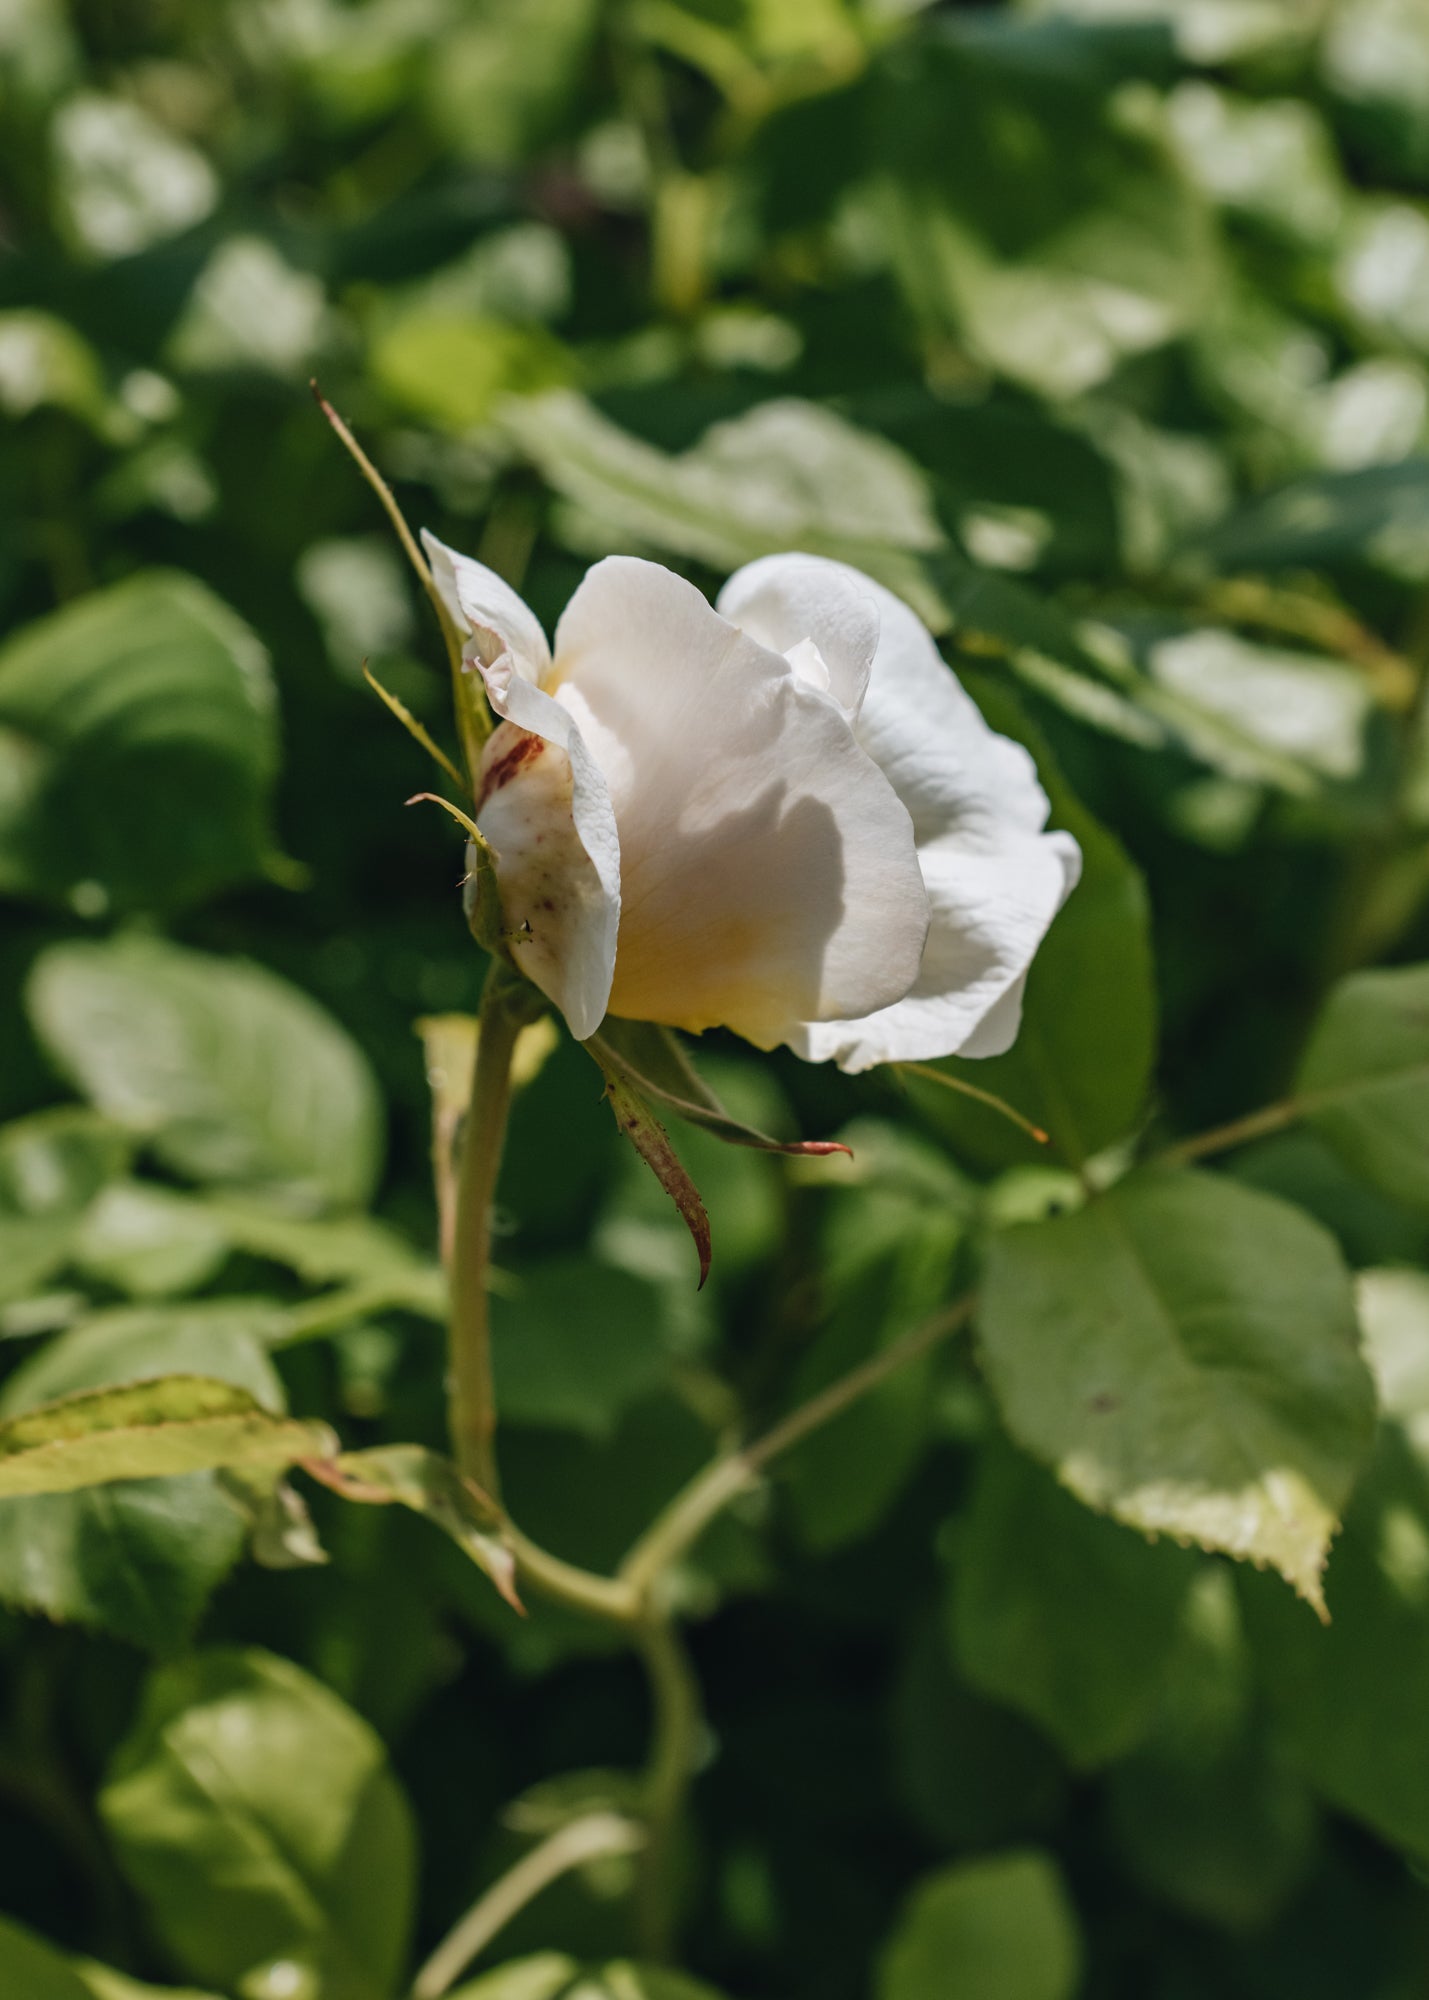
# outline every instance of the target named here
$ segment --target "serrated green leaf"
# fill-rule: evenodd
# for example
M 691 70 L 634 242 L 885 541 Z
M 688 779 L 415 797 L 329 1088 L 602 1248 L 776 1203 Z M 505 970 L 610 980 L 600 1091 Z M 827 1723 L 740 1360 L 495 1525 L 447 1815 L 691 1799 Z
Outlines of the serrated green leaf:
M 928 1878 L 914 1890 L 883 1953 L 876 1986 L 878 2000 L 938 2000 L 955 1993 L 959 2000 L 1072 2000 L 1079 1978 L 1081 1948 L 1075 1917 L 1054 1863 L 1040 1851 L 1028 1849 L 958 1864 Z
M 241 1555 L 244 1519 L 209 1472 L 115 1484 L 80 1491 L 9 1499 L 0 1504 L 0 1599 L 64 1620 L 101 1628 L 160 1653 L 184 1643 L 213 1588 Z M 259 1342 L 259 1331 L 273 1310 L 265 1301 L 219 1301 L 192 1305 L 127 1308 L 92 1316 L 52 1340 L 10 1376 L 0 1400 L 0 1414 L 7 1417 L 79 1390 L 171 1372 L 197 1373 L 234 1384 L 271 1412 L 283 1409 L 281 1386 Z
M 1210 1175 L 1150 1168 L 1133 1174 L 1076 1214 L 1010 1229 L 991 1240 L 979 1325 L 987 1376 L 1011 1433 L 1083 1501 L 1129 1524 L 1275 1567 L 1310 1604 L 1323 1611 L 1320 1578 L 1331 1536 L 1370 1443 L 1374 1414 L 1373 1384 L 1358 1351 L 1350 1281 L 1332 1239 L 1289 1205 Z
M 103 943 L 74 942 L 53 946 L 39 957 L 28 988 L 28 1006 L 37 1033 L 57 1063 L 102 1111 L 149 1142 L 167 1165 L 196 1180 L 253 1191 L 298 1212 L 361 1204 L 370 1192 L 382 1161 L 381 1113 L 374 1080 L 360 1051 L 336 1022 L 303 992 L 252 962 L 214 957 L 155 939 L 130 936 Z
M 301 1459 L 331 1456 L 337 1441 L 326 1425 L 273 1416 L 241 1388 L 201 1377 L 173 1375 L 130 1387 L 80 1392 L 0 1423 L 0 1498 L 65 1493 L 117 1481 L 168 1478 L 229 1465 L 287 1465 Z
M 266 655 L 254 636 L 229 608 L 191 577 L 156 571 L 116 584 L 23 629 L 0 652 L 0 887 L 13 894 L 72 904 L 85 911 L 181 906 L 260 872 L 273 847 L 268 818 L 277 759 L 273 693 Z
M 1316 1024 L 1297 1078 L 1296 1093 L 1310 1122 L 1352 1168 L 1397 1201 L 1429 1209 L 1429 964 L 1355 973 L 1335 987 Z
M 156 1672 L 133 1731 L 116 1755 L 99 1807 L 120 1865 L 146 1903 L 155 1930 L 184 1974 L 214 1987 L 256 1994 L 278 1992 L 274 1968 L 289 1964 L 289 1987 L 320 2000 L 391 2000 L 405 1957 L 414 1891 L 415 1845 L 410 1810 L 373 1730 L 324 1687 L 291 1663 L 256 1651 L 213 1651 Z
M 1047 1730 L 1073 1764 L 1090 1768 L 1123 1754 L 1151 1728 L 1194 1567 L 1182 1551 L 1168 1545 L 1152 1546 L 1124 1527 L 1091 1513 L 1023 1455 L 994 1444 L 984 1453 L 969 1508 L 953 1541 L 946 1605 L 949 1637 L 966 1677 L 979 1691 L 1024 1713 Z

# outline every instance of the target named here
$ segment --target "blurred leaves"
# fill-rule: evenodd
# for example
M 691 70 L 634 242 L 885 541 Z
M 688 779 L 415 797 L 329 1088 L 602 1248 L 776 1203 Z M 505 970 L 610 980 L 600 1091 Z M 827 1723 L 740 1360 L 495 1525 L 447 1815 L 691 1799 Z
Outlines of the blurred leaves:
M 410 1810 L 375 1733 L 322 1685 L 289 1663 L 256 1650 L 200 1653 L 153 1676 L 135 1728 L 117 1753 L 100 1805 L 121 1864 L 145 1900 L 153 1925 L 180 1971 L 191 1977 L 262 2000 L 289 1993 L 321 2000 L 390 2000 L 405 1953 L 414 1886 L 415 1846 Z
M 1044 1853 L 1016 1851 L 1000 1856 L 959 1864 L 923 1882 L 914 1892 L 884 1954 L 877 1989 L 881 2000 L 932 2000 L 953 1989 L 968 2000 L 1070 2000 L 1078 1985 L 1081 1952 L 1076 1923 L 1056 1871 Z
M 256 638 L 229 609 L 190 577 L 154 572 L 92 595 L 30 626 L 0 650 L 0 889 L 68 903 L 88 917 L 119 909 L 187 904 L 262 869 L 272 852 L 269 812 L 277 758 L 274 696 L 266 654 Z
M 298 1212 L 360 1204 L 370 1193 L 381 1164 L 381 1114 L 373 1081 L 357 1046 L 308 996 L 257 965 L 214 958 L 136 935 L 102 944 L 75 943 L 53 947 L 35 966 L 29 1001 L 37 1032 L 55 1059 L 101 1110 L 148 1141 L 166 1164 L 196 1180 L 257 1193 Z
M 1429 969 L 1429 965 L 1355 974 L 1332 992 L 1306 1052 L 1296 1085 L 1311 1123 L 1353 1169 L 1390 1196 L 1421 1208 L 1429 1203 Z

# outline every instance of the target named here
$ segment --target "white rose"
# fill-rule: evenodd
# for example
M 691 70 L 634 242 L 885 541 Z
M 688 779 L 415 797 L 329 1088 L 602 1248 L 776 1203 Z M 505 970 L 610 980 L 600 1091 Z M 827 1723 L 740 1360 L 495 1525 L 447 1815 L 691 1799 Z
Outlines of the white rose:
M 521 967 L 585 1040 L 608 1014 L 690 1030 L 724 1025 L 764 1049 L 785 1042 L 800 1055 L 858 1072 L 881 1062 L 1002 1053 L 1018 1032 L 1024 979 L 1038 945 L 1080 873 L 1080 849 L 1066 832 L 1043 832 L 1049 807 L 1026 750 L 989 730 L 910 608 L 850 566 L 803 554 L 766 557 L 735 573 L 712 608 L 693 585 L 654 562 L 612 556 L 589 570 L 558 623 L 553 653 L 533 612 L 495 573 L 423 536 L 437 585 L 502 722 L 487 741 L 478 776 L 475 821 L 493 849 L 502 910 Z

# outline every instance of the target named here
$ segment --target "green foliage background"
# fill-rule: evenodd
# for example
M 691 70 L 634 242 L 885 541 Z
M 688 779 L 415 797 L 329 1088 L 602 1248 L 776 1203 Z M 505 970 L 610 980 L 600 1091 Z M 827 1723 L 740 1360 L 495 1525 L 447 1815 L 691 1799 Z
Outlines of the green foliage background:
M 485 1884 L 582 1804 L 628 1805 L 647 1743 L 647 1691 L 618 1633 L 533 1600 L 522 1620 L 490 1588 L 491 1551 L 409 1459 L 383 1461 L 404 1505 L 357 1506 L 281 1466 L 347 1448 L 444 1445 L 442 1315 L 420 1018 L 473 1010 L 483 966 L 459 916 L 460 841 L 439 817 L 402 809 L 428 767 L 362 682 L 363 661 L 445 743 L 451 734 L 440 642 L 374 504 L 306 393 L 315 372 L 422 524 L 506 574 L 550 623 L 595 555 L 647 552 L 713 587 L 739 561 L 788 547 L 845 556 L 913 601 L 995 725 L 1027 740 L 1088 871 L 1036 963 L 1020 1042 L 996 1062 L 944 1065 L 1047 1128 L 1047 1148 L 925 1076 L 844 1078 L 710 1037 L 699 1059 L 736 1114 L 784 1135 L 845 1136 L 855 1161 L 785 1161 L 677 1132 L 715 1227 L 715 1276 L 699 1295 L 682 1226 L 620 1141 L 585 1053 L 557 1044 L 520 1095 L 501 1191 L 496 1357 L 511 1512 L 546 1547 L 605 1572 L 700 1465 L 976 1287 L 975 1331 L 893 1375 L 726 1512 L 672 1576 L 707 1711 L 691 1808 L 670 1879 L 685 1974 L 632 1968 L 631 1861 L 609 1856 L 547 1891 L 484 1954 L 470 2000 L 832 2000 L 1407 1999 L 1429 1981 L 1429 583 L 1429 18 L 1421 0 L 1077 0 L 981 9 L 884 0 L 12 0 L 0 7 L 0 1688 L 0 1990 L 21 2000 L 391 2000 Z

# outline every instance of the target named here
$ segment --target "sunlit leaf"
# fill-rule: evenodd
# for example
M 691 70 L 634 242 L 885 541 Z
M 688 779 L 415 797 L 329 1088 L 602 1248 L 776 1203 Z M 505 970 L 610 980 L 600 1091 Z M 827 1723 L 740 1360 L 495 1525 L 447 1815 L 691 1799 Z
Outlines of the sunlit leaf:
M 324 1424 L 277 1418 L 241 1389 L 205 1378 L 173 1375 L 135 1386 L 81 1392 L 0 1423 L 0 1498 L 69 1492 L 117 1481 L 172 1477 L 228 1465 L 289 1464 L 306 1457 L 327 1457 L 335 1448 L 334 1436 Z
M 1292 1206 L 1208 1175 L 1151 1168 L 1132 1175 L 1077 1213 L 1004 1231 L 992 1241 L 979 1324 L 988 1376 L 1011 1432 L 1083 1501 L 1129 1524 L 1275 1567 L 1314 1607 L 1323 1608 L 1321 1576 L 1329 1543 L 1373 1433 L 1373 1386 L 1358 1352 L 1351 1285 L 1332 1240 Z
M 209 1471 L 179 1477 L 125 1481 L 68 1493 L 9 1499 L 0 1504 L 0 1599 L 83 1625 L 98 1626 L 151 1650 L 168 1651 L 185 1639 L 212 1590 L 241 1555 L 243 1518 Z M 259 1343 L 269 1308 L 265 1302 L 219 1301 L 182 1306 L 152 1305 L 95 1315 L 54 1338 L 10 1377 L 0 1400 L 0 1417 L 14 1417 L 60 1397 L 174 1372 L 221 1379 L 275 1414 L 283 1409 L 282 1389 Z M 272 1465 L 258 1468 L 271 1483 Z
M 375 1732 L 321 1684 L 287 1661 L 258 1651 L 212 1651 L 156 1672 L 133 1730 L 116 1756 L 99 1805 L 120 1865 L 143 1899 L 153 1926 L 176 1963 L 188 1976 L 216 1987 L 268 1997 L 289 1989 L 322 2000 L 390 2000 L 406 1950 L 414 1890 L 415 1852 L 410 1810 Z

